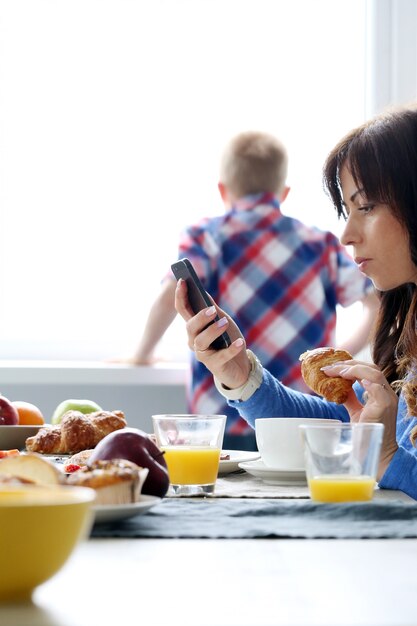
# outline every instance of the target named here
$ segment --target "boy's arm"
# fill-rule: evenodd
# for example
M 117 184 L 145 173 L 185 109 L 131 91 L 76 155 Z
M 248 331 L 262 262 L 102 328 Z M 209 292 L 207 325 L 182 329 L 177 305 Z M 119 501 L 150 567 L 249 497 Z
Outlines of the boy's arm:
M 142 365 L 149 364 L 153 361 L 152 357 L 154 349 L 168 328 L 174 320 L 177 314 L 174 306 L 176 282 L 174 279 L 166 278 L 161 286 L 161 290 L 159 294 L 151 307 L 145 326 L 142 337 L 131 361 L 133 364 Z
M 378 314 L 379 306 L 379 299 L 375 293 L 371 292 L 362 299 L 363 309 L 363 313 L 359 324 L 352 333 L 338 348 L 346 350 L 354 356 L 356 354 L 366 347 L 370 340 L 375 322 Z

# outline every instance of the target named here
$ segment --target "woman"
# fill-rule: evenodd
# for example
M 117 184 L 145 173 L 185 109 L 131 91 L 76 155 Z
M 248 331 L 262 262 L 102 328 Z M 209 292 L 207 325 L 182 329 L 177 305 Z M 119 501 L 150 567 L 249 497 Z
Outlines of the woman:
M 341 238 L 342 244 L 352 246 L 354 258 L 361 271 L 371 278 L 381 297 L 381 305 L 373 347 L 373 365 L 351 359 L 324 369 L 327 376 L 341 376 L 356 382 L 346 404 L 338 405 L 294 391 L 283 385 L 264 369 L 254 355 L 245 349 L 245 342 L 233 320 L 217 307 L 210 307 L 194 316 L 188 306 L 185 282 L 178 282 L 176 293 L 176 309 L 187 322 L 188 343 L 198 359 L 214 374 L 217 388 L 252 426 L 257 416 L 306 416 L 337 418 L 343 421 L 382 422 L 385 427 L 378 474 L 379 487 L 398 489 L 417 499 L 417 449 L 412 445 L 417 431 L 417 338 L 416 334 L 417 298 L 417 109 L 408 108 L 386 113 L 354 130 L 341 140 L 327 158 L 324 168 L 324 184 L 340 216 L 345 217 L 346 225 Z M 218 351 L 209 349 L 210 343 L 226 329 L 233 341 L 229 348 Z M 217 323 L 207 326 L 217 313 L 220 319 Z M 361 399 L 365 390 L 367 398 L 365 405 Z

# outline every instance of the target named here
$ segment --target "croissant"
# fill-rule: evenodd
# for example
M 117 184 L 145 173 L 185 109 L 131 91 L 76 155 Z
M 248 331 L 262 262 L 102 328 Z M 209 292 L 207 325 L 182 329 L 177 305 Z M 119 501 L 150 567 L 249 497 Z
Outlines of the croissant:
M 314 391 L 329 401 L 341 404 L 346 401 L 352 387 L 353 381 L 347 380 L 340 377 L 329 377 L 319 368 L 340 361 L 349 360 L 353 358 L 349 352 L 328 347 L 323 347 L 308 351 L 300 355 L 302 377 L 307 385 Z
M 65 413 L 59 425 L 46 428 L 41 428 L 35 436 L 26 439 L 26 447 L 28 451 L 46 454 L 73 454 L 89 448 L 94 448 L 100 440 L 113 431 L 126 427 L 127 424 L 122 411 L 99 411 L 88 414 L 84 414 L 78 411 L 72 410 Z

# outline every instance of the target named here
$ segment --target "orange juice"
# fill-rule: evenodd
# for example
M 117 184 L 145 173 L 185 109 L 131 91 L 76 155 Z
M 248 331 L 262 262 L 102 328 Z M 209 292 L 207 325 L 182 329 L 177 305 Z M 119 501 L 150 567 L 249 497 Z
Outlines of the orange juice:
M 366 501 L 372 499 L 376 481 L 369 476 L 337 475 L 325 475 L 308 479 L 311 499 L 320 502 L 337 502 L 360 501 Z
M 165 453 L 164 457 L 167 464 L 170 482 L 176 485 L 201 485 L 214 484 L 216 480 L 218 471 L 220 455 L 221 450 L 216 448 L 191 447 L 183 446 L 174 446 L 170 447 L 162 447 Z

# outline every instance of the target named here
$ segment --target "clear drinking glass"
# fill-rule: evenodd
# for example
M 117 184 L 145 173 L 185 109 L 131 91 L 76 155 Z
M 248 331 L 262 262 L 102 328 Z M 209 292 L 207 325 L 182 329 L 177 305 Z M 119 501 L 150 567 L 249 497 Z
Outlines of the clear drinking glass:
M 173 494 L 190 496 L 199 495 L 213 495 L 217 477 L 226 421 L 226 415 L 170 414 L 152 416 L 154 431 L 158 446 L 164 451 L 170 480 L 170 488 Z
M 373 498 L 383 435 L 384 425 L 377 423 L 343 423 L 330 421 L 323 425 L 306 424 L 299 426 L 303 438 L 306 470 L 311 499 L 321 502 L 365 501 Z

